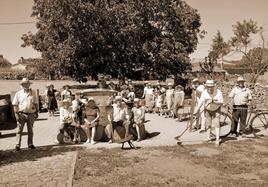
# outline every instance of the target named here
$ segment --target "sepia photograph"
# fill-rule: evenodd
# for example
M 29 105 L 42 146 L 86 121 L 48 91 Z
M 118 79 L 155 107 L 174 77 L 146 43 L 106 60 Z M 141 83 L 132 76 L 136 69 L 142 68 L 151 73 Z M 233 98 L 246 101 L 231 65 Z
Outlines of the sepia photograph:
M 200 187 L 268 187 L 268 0 L 58 0 L 0 0 L 0 187 Z

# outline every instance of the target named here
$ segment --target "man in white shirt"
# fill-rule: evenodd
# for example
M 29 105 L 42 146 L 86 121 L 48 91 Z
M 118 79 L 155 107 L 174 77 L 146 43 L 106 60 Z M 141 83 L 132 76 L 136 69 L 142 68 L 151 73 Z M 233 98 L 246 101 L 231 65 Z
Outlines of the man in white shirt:
M 27 78 L 23 78 L 20 84 L 22 88 L 20 91 L 16 92 L 12 103 L 14 108 L 15 115 L 17 122 L 17 128 L 16 139 L 17 143 L 14 150 L 18 151 L 20 150 L 22 133 L 23 133 L 23 129 L 26 122 L 28 134 L 28 147 L 31 149 L 35 149 L 35 147 L 33 144 L 33 127 L 34 121 L 38 116 L 38 112 L 37 101 L 35 93 L 30 87 L 31 83 Z
M 246 122 L 248 110 L 248 106 L 250 103 L 252 99 L 251 91 L 247 88 L 245 86 L 245 79 L 244 81 L 243 77 L 238 77 L 237 82 L 237 86 L 233 88 L 229 95 L 229 96 L 232 100 L 232 102 L 231 104 L 233 108 L 233 112 L 232 117 L 233 115 L 234 124 L 231 130 L 231 136 L 235 136 L 237 137 L 239 135 L 238 130 L 238 122 L 240 119 L 240 133 L 242 136 L 245 132 Z
M 206 83 L 206 88 L 202 93 L 200 98 L 198 102 L 198 105 L 196 109 L 195 114 L 197 114 L 200 110 L 202 107 L 205 110 L 206 124 L 208 131 L 207 141 L 211 141 L 211 136 L 210 138 L 212 126 L 213 127 L 215 127 L 215 131 L 216 139 L 215 144 L 218 145 L 220 144 L 220 138 L 219 140 L 220 134 L 220 114 L 221 106 L 223 103 L 223 97 L 222 92 L 218 89 L 217 89 L 215 84 L 213 80 L 207 80 Z
M 120 96 L 116 96 L 115 98 L 115 102 L 112 107 L 112 111 L 109 115 L 108 113 L 108 121 L 111 123 L 106 127 L 107 133 L 107 135 L 110 140 L 109 139 L 109 143 L 112 143 L 113 129 L 117 126 L 123 126 L 125 129 L 125 138 L 128 137 L 129 133 L 129 115 L 127 109 L 127 107 L 124 107 L 122 104 L 122 97 Z

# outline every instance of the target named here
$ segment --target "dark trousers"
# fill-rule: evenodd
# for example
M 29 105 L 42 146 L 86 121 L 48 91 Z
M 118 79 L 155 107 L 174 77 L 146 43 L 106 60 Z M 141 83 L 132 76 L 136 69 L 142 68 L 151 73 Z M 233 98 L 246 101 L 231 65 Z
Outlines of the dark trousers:
M 248 106 L 246 105 L 234 105 L 233 107 L 233 111 L 232 115 L 234 122 L 234 123 L 231 130 L 232 133 L 237 133 L 238 122 L 240 119 L 240 131 L 244 132 L 246 127 L 246 123 L 248 111 Z
M 19 113 L 19 119 L 17 121 L 17 129 L 16 136 L 17 146 L 21 147 L 21 139 L 23 131 L 25 124 L 26 122 L 28 134 L 28 146 L 33 145 L 33 126 L 35 118 L 34 114 L 31 114 Z

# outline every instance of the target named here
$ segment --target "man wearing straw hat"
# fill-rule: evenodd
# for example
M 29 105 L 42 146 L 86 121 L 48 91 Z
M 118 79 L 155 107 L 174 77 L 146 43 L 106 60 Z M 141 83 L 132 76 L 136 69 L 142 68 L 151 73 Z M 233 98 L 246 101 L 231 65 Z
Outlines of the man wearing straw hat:
M 234 124 L 231 130 L 231 136 L 235 136 L 236 137 L 239 135 L 238 130 L 238 122 L 240 119 L 240 133 L 242 136 L 245 132 L 246 122 L 248 110 L 248 106 L 250 103 L 252 99 L 252 97 L 251 93 L 249 89 L 245 87 L 245 81 L 243 77 L 238 77 L 237 82 L 237 86 L 233 88 L 229 95 L 229 96 L 232 100 L 232 102 L 231 104 L 233 108 L 233 112 L 232 117 L 233 115 Z
M 211 131 L 213 127 L 215 127 L 215 131 L 216 139 L 215 144 L 218 146 L 220 143 L 220 138 L 219 140 L 220 134 L 220 113 L 221 107 L 223 103 L 223 97 L 222 92 L 218 89 L 217 89 L 215 84 L 213 80 L 207 80 L 205 85 L 206 89 L 202 92 L 200 99 L 198 102 L 198 106 L 195 112 L 196 115 L 199 111 L 200 113 L 201 108 L 205 108 L 204 109 L 206 120 L 206 126 L 208 130 L 207 138 L 206 141 L 211 141 Z
M 16 92 L 12 103 L 14 108 L 15 115 L 17 122 L 17 128 L 16 139 L 17 143 L 15 147 L 15 151 L 19 151 L 21 146 L 21 139 L 25 122 L 27 126 L 28 136 L 28 145 L 29 149 L 35 149 L 35 147 L 33 144 L 33 127 L 34 121 L 38 116 L 37 98 L 36 97 L 35 92 L 30 89 L 31 82 L 26 78 L 23 78 L 20 84 L 22 88 L 20 91 Z

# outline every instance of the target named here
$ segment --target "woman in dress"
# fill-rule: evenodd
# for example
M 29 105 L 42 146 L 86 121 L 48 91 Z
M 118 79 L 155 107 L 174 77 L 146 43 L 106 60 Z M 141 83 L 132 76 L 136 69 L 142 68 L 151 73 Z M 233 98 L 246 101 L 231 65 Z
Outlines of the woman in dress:
M 166 111 L 167 116 L 165 117 L 173 117 L 173 111 L 171 110 L 173 105 L 174 93 L 174 88 L 173 90 L 172 86 L 173 88 L 172 83 L 168 83 L 168 89 L 166 91 L 166 99 L 165 97 L 167 106 L 167 113 Z
M 87 139 L 86 143 L 96 144 L 96 142 L 94 141 L 96 130 L 96 128 L 99 123 L 100 112 L 99 108 L 96 104 L 94 99 L 92 98 L 88 98 L 88 101 L 85 107 L 85 116 L 84 120 L 86 128 Z M 91 134 L 90 132 L 91 130 Z
M 47 94 L 48 110 L 50 116 L 54 115 L 52 116 L 54 116 L 55 111 L 58 107 L 56 98 L 55 93 L 56 92 L 58 92 L 54 89 L 54 85 L 52 84 L 48 87 Z

